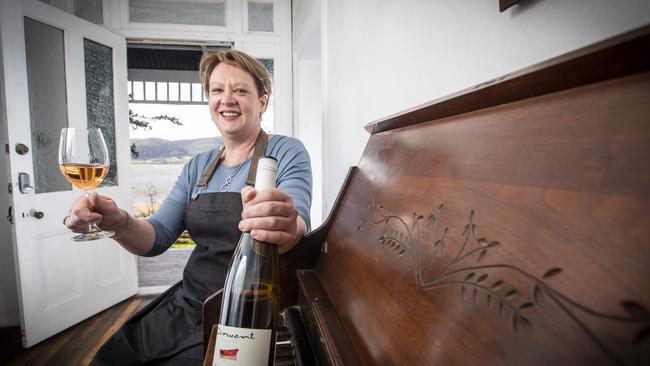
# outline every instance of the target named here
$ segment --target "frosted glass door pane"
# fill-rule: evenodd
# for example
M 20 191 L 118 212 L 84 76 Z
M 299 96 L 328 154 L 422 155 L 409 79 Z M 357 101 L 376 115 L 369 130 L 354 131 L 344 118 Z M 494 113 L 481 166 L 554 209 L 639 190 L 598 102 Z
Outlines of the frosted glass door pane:
M 261 58 L 262 59 L 258 59 L 265 67 L 266 68 L 268 72 L 272 82 L 273 82 L 274 76 L 274 61 L 273 59 Z
M 113 69 L 112 48 L 84 38 L 84 55 L 86 90 L 87 122 L 89 128 L 101 128 L 109 153 L 110 165 L 108 175 L 100 186 L 114 186 L 118 184 L 117 175 L 117 169 L 115 147 L 115 123 L 114 100 Z
M 254 2 L 248 1 L 248 21 L 249 31 L 273 32 L 273 3 L 261 2 Z
M 34 170 L 34 184 L 36 193 L 44 193 L 71 190 L 71 185 L 63 178 L 58 165 L 58 146 L 61 128 L 68 127 L 67 113 L 64 50 L 64 34 L 62 30 L 26 17 L 24 18 L 26 58 L 31 134 L 31 148 Z
M 129 0 L 129 22 L 154 23 L 200 25 L 225 26 L 225 4 L 224 0 Z

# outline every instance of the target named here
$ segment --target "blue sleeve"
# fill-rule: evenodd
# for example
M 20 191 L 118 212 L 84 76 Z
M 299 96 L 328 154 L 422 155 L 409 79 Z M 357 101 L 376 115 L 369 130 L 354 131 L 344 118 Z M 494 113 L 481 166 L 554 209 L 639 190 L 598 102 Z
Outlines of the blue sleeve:
M 276 144 L 271 147 L 270 155 L 276 158 L 279 163 L 277 181 L 277 188 L 289 194 L 298 210 L 299 215 L 303 218 L 309 233 L 311 227 L 310 218 L 310 211 L 312 196 L 312 177 L 310 159 L 309 155 L 303 144 L 298 139 L 282 136 Z
M 184 215 L 194 184 L 194 175 L 190 172 L 196 169 L 196 158 L 184 166 L 173 188 L 160 207 L 154 214 L 147 219 L 149 223 L 153 226 L 156 234 L 156 239 L 153 248 L 144 256 L 155 256 L 163 253 L 172 245 L 185 229 Z

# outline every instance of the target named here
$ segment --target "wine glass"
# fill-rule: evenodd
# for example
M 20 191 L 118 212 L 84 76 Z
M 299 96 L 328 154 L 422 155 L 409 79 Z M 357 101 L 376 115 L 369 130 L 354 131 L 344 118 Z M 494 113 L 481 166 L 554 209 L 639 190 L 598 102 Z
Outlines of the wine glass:
M 101 130 L 97 128 L 62 128 L 59 147 L 59 163 L 62 174 L 74 186 L 85 191 L 86 198 L 102 182 L 108 173 L 109 165 L 108 151 Z M 113 232 L 102 230 L 92 221 L 88 226 L 87 232 L 73 237 L 72 241 L 90 241 L 113 236 Z

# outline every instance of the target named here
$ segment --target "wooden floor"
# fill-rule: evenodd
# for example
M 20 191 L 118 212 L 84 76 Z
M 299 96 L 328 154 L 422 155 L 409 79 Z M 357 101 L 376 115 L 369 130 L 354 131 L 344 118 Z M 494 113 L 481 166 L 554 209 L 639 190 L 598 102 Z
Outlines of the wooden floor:
M 156 295 L 135 296 L 123 301 L 108 309 L 28 349 L 24 349 L 20 344 L 20 332 L 18 327 L 0 328 L 0 365 L 67 365 L 88 365 L 99 348 L 130 316 L 153 299 Z

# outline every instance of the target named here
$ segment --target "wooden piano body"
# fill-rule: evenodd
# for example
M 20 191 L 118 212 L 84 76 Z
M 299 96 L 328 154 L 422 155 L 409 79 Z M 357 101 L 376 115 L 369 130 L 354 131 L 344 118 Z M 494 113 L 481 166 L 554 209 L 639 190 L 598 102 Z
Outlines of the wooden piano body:
M 368 125 L 371 135 L 358 167 L 352 168 L 327 223 L 306 237 L 293 251 L 283 255 L 283 327 L 291 331 L 295 364 L 317 365 L 650 365 L 650 83 L 650 28 L 643 28 Z M 219 293 L 205 305 L 207 336 L 221 303 Z M 205 363 L 212 358 L 213 339 Z

